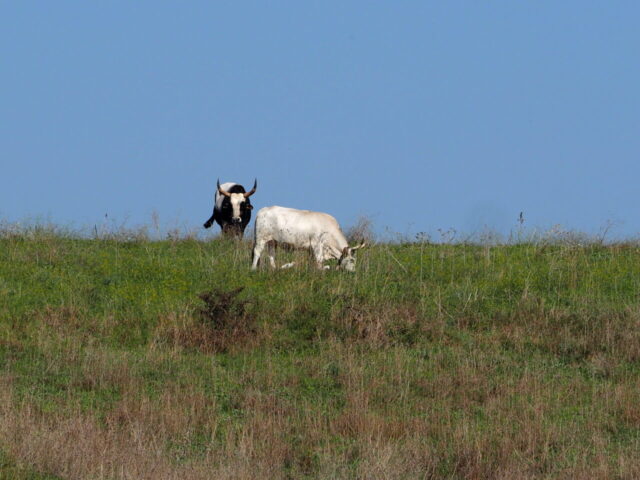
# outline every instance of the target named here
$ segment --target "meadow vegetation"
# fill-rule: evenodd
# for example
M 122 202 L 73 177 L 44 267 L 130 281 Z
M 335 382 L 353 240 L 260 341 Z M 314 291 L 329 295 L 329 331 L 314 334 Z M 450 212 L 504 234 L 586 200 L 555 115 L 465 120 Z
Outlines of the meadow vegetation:
M 570 237 L 506 243 L 432 243 L 426 238 L 375 244 L 359 253 L 357 272 L 315 271 L 304 253 L 278 251 L 279 264 L 297 257 L 298 269 L 250 272 L 250 243 L 219 239 L 208 241 L 175 236 L 159 241 L 140 235 L 100 235 L 92 239 L 47 228 L 4 229 L 0 234 L 0 479 L 226 479 L 283 478 L 441 479 L 640 478 L 640 249 L 636 243 L 581 242 Z

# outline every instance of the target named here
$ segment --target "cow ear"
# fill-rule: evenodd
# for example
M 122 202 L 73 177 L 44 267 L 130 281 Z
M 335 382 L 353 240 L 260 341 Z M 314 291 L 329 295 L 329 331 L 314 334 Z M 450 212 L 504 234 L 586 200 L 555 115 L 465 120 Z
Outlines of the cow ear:
M 345 257 L 349 255 L 350 248 L 347 246 L 348 247 L 344 247 L 342 251 L 342 257 Z

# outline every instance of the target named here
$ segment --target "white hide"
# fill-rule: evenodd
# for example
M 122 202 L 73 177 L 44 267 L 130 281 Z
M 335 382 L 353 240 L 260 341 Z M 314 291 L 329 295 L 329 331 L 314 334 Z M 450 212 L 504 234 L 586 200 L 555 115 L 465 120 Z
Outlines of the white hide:
M 318 268 L 324 268 L 322 262 L 331 259 L 339 259 L 344 263 L 340 266 L 352 271 L 355 267 L 355 259 L 352 254 L 352 249 L 348 249 L 348 255 L 343 255 L 344 249 L 348 247 L 348 243 L 335 218 L 325 213 L 275 206 L 260 208 L 255 221 L 255 239 L 253 253 L 252 269 L 256 269 L 263 249 L 267 246 L 271 266 L 275 267 L 274 253 L 272 246 L 273 242 L 288 244 L 300 249 L 308 249 L 313 252 Z M 294 264 L 287 264 L 282 268 L 291 266 Z

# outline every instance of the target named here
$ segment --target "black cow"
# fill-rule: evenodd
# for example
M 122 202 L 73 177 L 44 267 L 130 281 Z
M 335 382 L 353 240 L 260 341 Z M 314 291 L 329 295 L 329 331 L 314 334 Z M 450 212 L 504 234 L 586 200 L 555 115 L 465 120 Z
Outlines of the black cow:
M 232 182 L 228 182 L 221 185 L 218 180 L 215 196 L 213 213 L 209 219 L 204 223 L 204 228 L 210 228 L 214 220 L 220 225 L 223 234 L 229 234 L 241 238 L 247 225 L 250 220 L 253 207 L 250 202 L 249 197 L 254 194 L 257 188 L 257 178 L 253 187 L 249 192 L 245 192 L 244 186 Z

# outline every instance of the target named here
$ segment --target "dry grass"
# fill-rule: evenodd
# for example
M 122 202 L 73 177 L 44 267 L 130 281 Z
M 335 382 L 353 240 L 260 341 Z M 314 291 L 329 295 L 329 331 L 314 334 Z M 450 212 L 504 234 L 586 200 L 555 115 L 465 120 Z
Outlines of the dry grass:
M 19 467 L 68 479 L 333 478 L 384 479 L 430 478 L 479 479 L 632 479 L 640 477 L 640 333 L 640 311 L 636 305 L 638 249 L 535 246 L 515 250 L 449 245 L 379 245 L 364 253 L 358 274 L 349 276 L 301 268 L 290 272 L 243 272 L 251 256 L 247 245 L 222 242 L 207 247 L 195 242 L 112 242 L 81 244 L 53 237 L 35 246 L 28 240 L 11 237 L 0 261 L 0 311 L 0 452 Z
M 102 419 L 78 408 L 46 412 L 27 396 L 17 403 L 11 379 L 3 377 L 0 402 L 0 443 L 22 464 L 65 478 L 169 479 L 180 478 L 282 478 L 311 475 L 317 478 L 440 478 L 444 471 L 464 479 L 549 478 L 638 478 L 640 463 L 634 449 L 611 456 L 610 429 L 622 424 L 636 429 L 640 426 L 639 393 L 633 386 L 618 387 L 610 391 L 589 391 L 589 383 L 575 380 L 568 383 L 552 378 L 545 381 L 525 370 L 515 384 L 493 384 L 488 379 L 494 371 L 479 358 L 458 362 L 455 371 L 450 371 L 446 358 L 433 358 L 439 369 L 431 381 L 415 378 L 401 353 L 378 374 L 371 371 L 365 359 L 353 349 L 336 345 L 322 355 L 336 357 L 342 367 L 339 380 L 344 386 L 345 404 L 337 414 L 319 415 L 317 405 L 308 400 L 295 400 L 276 392 L 288 383 L 274 377 L 275 372 L 258 373 L 249 366 L 241 382 L 246 386 L 235 399 L 242 421 L 229 423 L 215 400 L 198 386 L 167 382 L 159 392 L 146 395 L 140 378 L 103 358 L 83 368 L 84 381 L 119 385 L 123 394 Z M 565 400 L 587 393 L 599 402 L 578 408 L 567 418 L 557 418 L 558 412 L 573 405 Z M 422 393 L 421 400 L 409 397 L 416 388 Z

